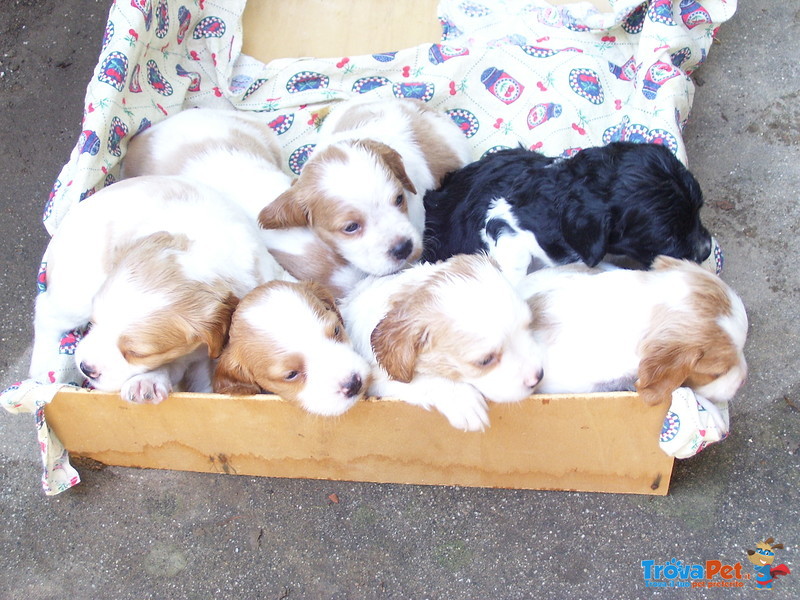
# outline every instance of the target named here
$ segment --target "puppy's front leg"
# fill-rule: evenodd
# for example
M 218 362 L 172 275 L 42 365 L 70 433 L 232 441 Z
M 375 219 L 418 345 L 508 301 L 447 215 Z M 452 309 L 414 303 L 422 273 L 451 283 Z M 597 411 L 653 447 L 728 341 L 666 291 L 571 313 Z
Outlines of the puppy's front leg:
M 439 377 L 417 375 L 409 384 L 390 379 L 383 369 L 375 368 L 373 372 L 373 380 L 369 390 L 370 395 L 381 397 L 391 397 L 429 409 L 434 407 L 445 416 L 453 427 L 467 431 L 482 431 L 489 423 L 486 400 L 480 392 L 472 385 Z

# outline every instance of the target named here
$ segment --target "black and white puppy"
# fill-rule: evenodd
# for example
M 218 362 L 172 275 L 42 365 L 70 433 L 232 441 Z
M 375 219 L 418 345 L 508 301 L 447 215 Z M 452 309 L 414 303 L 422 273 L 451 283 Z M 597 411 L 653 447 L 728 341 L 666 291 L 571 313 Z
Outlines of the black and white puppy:
M 582 261 L 594 267 L 608 254 L 624 256 L 648 267 L 658 254 L 701 262 L 710 255 L 712 237 L 701 223 L 699 214 L 703 201 L 701 189 L 695 178 L 665 146 L 616 141 L 607 146 L 587 148 L 568 158 L 549 157 L 521 148 L 497 151 L 449 175 L 438 190 L 425 195 L 426 223 L 425 260 L 436 261 L 461 253 L 488 252 L 498 263 L 505 274 L 516 281 L 535 268 Z

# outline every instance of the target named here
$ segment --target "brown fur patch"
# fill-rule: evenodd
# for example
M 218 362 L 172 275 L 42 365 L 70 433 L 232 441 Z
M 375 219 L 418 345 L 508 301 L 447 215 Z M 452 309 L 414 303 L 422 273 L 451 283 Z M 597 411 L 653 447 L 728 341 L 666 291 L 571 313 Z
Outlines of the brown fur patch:
M 684 385 L 701 386 L 710 383 L 739 364 L 739 353 L 729 335 L 717 324 L 720 317 L 731 315 L 733 310 L 725 285 L 714 275 L 697 266 L 673 259 L 657 258 L 653 265 L 655 269 L 679 268 L 686 271 L 691 292 L 686 306 L 680 310 L 659 306 L 655 308 L 651 320 L 652 325 L 639 346 L 639 352 L 641 357 L 637 390 L 646 403 L 653 404 L 670 401 L 673 390 Z
M 326 333 L 332 339 L 343 341 L 347 339 L 341 317 L 330 291 L 323 286 L 312 282 L 298 282 L 271 281 L 256 288 L 242 300 L 239 311 L 233 315 L 228 344 L 222 353 L 213 378 L 213 388 L 215 392 L 236 395 L 259 393 L 266 390 L 289 400 L 295 400 L 305 387 L 307 378 L 305 360 L 302 354 L 286 351 L 279 340 L 271 339 L 260 329 L 254 327 L 246 318 L 240 317 L 250 307 L 266 302 L 269 295 L 279 290 L 290 290 L 302 297 L 326 326 Z M 286 381 L 286 374 L 296 370 L 297 376 L 290 381 Z
M 478 344 L 465 333 L 455 328 L 437 299 L 436 289 L 454 278 L 474 278 L 480 256 L 458 255 L 424 281 L 404 289 L 393 297 L 390 309 L 371 334 L 371 342 L 377 361 L 394 380 L 409 383 L 416 373 L 430 374 L 457 380 L 477 376 L 492 368 L 495 364 L 484 366 L 474 365 L 462 359 L 465 348 L 474 348 Z M 499 360 L 501 349 L 495 349 Z
M 128 362 L 156 368 L 191 352 L 202 344 L 207 344 L 211 358 L 217 357 L 225 343 L 232 313 L 238 301 L 224 282 L 207 283 L 195 281 L 186 277 L 177 261 L 177 254 L 190 248 L 190 241 L 183 235 L 176 236 L 165 232 L 158 232 L 118 249 L 113 255 L 116 262 L 114 268 L 126 273 L 143 289 L 168 296 L 168 306 L 156 311 L 121 335 L 117 345 Z
M 339 269 L 345 268 L 349 264 L 329 246 L 320 239 L 316 239 L 311 246 L 305 248 L 303 254 L 292 254 L 278 250 L 269 250 L 272 255 L 280 265 L 291 275 L 301 281 L 312 281 L 328 287 L 337 297 L 342 297 L 347 291 L 340 288 L 333 283 L 333 278 Z
M 412 127 L 414 139 L 423 154 L 434 179 L 434 188 L 438 188 L 446 175 L 462 167 L 463 163 L 456 152 L 454 152 L 447 142 L 441 138 L 425 120 L 418 118 L 412 120 Z M 425 106 L 424 110 L 433 112 Z M 430 118 L 434 118 L 439 115 L 431 115 Z
M 332 146 L 324 149 L 317 154 L 305 165 L 299 177 L 292 186 L 271 203 L 263 208 L 258 217 L 260 226 L 265 229 L 281 229 L 302 226 L 316 227 L 321 221 L 330 220 L 330 214 L 325 210 L 332 211 L 338 208 L 338 204 L 329 201 L 323 183 L 324 172 L 329 164 L 344 163 L 347 159 L 346 153 L 338 147 Z

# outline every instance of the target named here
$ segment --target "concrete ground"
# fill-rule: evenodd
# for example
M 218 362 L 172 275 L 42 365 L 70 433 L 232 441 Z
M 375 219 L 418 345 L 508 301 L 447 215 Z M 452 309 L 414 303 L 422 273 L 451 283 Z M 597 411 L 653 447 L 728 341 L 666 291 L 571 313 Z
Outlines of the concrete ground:
M 720 241 L 726 256 L 724 278 L 740 292 L 752 320 L 747 352 L 752 374 L 732 407 L 732 437 L 677 465 L 668 497 L 656 497 L 285 480 L 115 468 L 83 469 L 81 485 L 56 497 L 45 497 L 41 490 L 39 457 L 31 417 L 0 414 L 0 599 L 140 599 L 187 598 L 251 599 L 474 598 L 753 598 L 756 594 L 753 580 L 743 580 L 744 588 L 660 590 L 646 588 L 640 561 L 742 564 L 742 573 L 754 573 L 744 551 L 769 536 L 786 545 L 776 558 L 794 571 L 763 596 L 800 599 L 800 347 L 798 343 L 800 280 L 796 261 L 800 242 L 800 62 L 800 1 L 746 0 L 723 28 L 706 64 L 697 72 L 695 106 L 686 134 L 691 167 L 705 190 L 704 220 Z M 26 375 L 37 266 L 47 239 L 39 217 L 48 192 L 79 134 L 84 90 L 96 60 L 110 2 L 65 3 L 54 0 L 4 0 L 0 5 L 0 224 L 3 271 L 0 286 L 0 382 L 3 386 Z

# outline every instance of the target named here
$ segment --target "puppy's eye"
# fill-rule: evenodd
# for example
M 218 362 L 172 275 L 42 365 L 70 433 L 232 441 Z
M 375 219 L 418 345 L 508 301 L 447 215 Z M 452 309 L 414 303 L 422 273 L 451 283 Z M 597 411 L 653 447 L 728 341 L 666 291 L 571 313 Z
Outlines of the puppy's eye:
M 285 382 L 286 381 L 292 381 L 296 379 L 299 375 L 299 371 L 293 370 L 288 372 L 287 372 L 284 377 Z
M 342 232 L 346 234 L 353 234 L 359 231 L 361 227 L 360 223 L 354 221 L 348 223 L 342 228 Z
M 496 353 L 490 353 L 475 363 L 481 367 L 487 367 L 492 365 L 497 362 L 498 358 Z
M 400 207 L 402 207 L 405 199 L 403 194 L 401 194 L 396 197 L 395 202 L 395 206 Z

